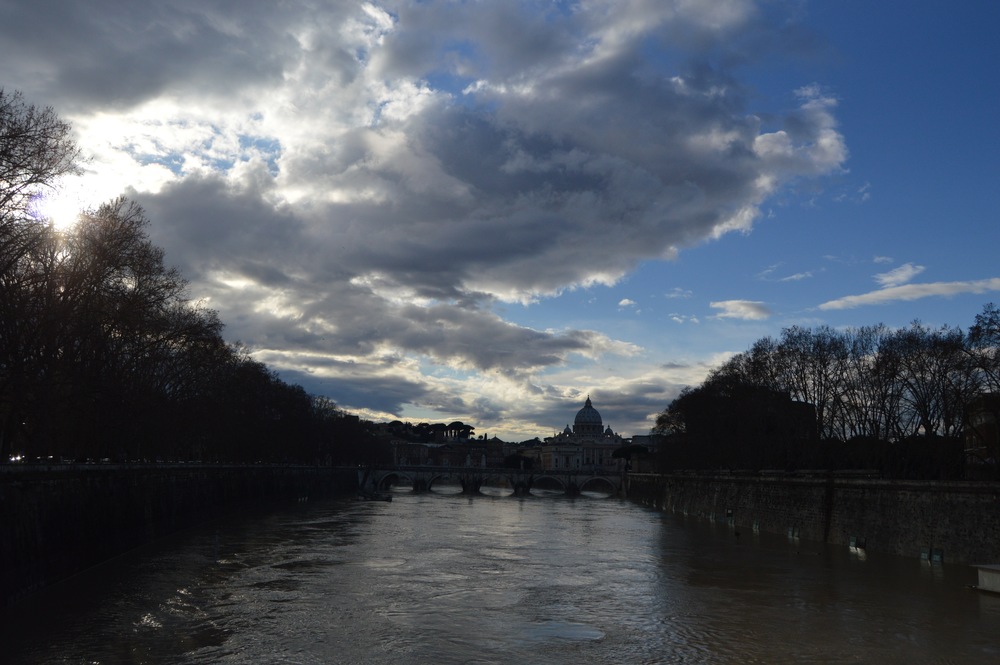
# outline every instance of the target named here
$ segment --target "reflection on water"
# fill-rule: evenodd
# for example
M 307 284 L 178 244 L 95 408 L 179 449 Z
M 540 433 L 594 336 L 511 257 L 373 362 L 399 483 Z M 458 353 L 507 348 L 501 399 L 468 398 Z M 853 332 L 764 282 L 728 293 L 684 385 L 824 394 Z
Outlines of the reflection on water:
M 3 617 L 3 661 L 17 663 L 612 663 L 976 663 L 1000 661 L 1000 599 L 965 588 L 976 580 L 972 569 L 831 548 L 766 535 L 737 532 L 727 526 L 655 513 L 629 503 L 592 495 L 572 499 L 552 495 L 517 498 L 490 489 L 485 496 L 396 492 L 392 503 L 341 501 L 299 504 L 284 511 L 204 527 L 133 553 L 66 583 Z

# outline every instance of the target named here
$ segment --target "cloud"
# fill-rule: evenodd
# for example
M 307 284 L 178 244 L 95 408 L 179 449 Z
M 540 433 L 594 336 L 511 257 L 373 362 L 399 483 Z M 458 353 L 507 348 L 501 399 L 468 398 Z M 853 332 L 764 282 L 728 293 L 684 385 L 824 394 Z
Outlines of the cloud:
M 892 263 L 894 260 L 892 257 L 875 255 L 873 258 L 873 263 L 880 264 Z
M 716 318 L 732 318 L 746 320 L 763 320 L 769 318 L 773 312 L 762 302 L 743 300 L 730 300 L 726 301 L 718 301 L 709 303 L 711 308 L 721 310 L 716 316 Z
M 619 301 L 618 306 L 621 309 L 630 307 L 634 308 L 637 304 L 636 302 L 628 298 L 624 298 Z
M 849 296 L 825 302 L 819 305 L 820 310 L 835 310 L 850 309 L 867 305 L 877 305 L 886 304 L 897 301 L 911 301 L 929 297 L 952 296 L 968 293 L 978 294 L 993 291 L 1000 291 L 1000 277 L 981 280 L 971 281 L 943 282 L 919 284 L 909 284 L 885 288 L 864 294 Z
M 813 272 L 808 271 L 797 273 L 783 277 L 775 277 L 775 274 L 782 265 L 782 263 L 777 263 L 769 266 L 757 273 L 756 278 L 762 281 L 771 282 L 780 282 L 799 281 L 813 277 Z
M 808 271 L 797 273 L 783 277 L 774 277 L 776 271 L 782 266 L 781 262 L 767 267 L 761 271 L 756 276 L 758 280 L 770 282 L 782 282 L 799 281 L 813 277 L 813 272 Z
M 840 171 L 848 153 L 834 115 L 837 99 L 816 85 L 799 89 L 794 107 L 763 122 L 750 105 L 754 92 L 737 77 L 752 44 L 776 50 L 783 41 L 751 2 L 695 3 L 603 2 L 538 7 L 500 0 L 471 3 L 275 3 L 263 0 L 151 3 L 45 1 L 0 6 L 0 39 L 12 57 L 0 59 L 0 80 L 72 121 L 91 160 L 87 170 L 94 193 L 105 199 L 126 190 L 148 208 L 153 239 L 191 281 L 191 294 L 219 310 L 230 336 L 273 358 L 288 375 L 308 377 L 344 406 L 382 411 L 417 402 L 492 413 L 495 406 L 477 407 L 469 391 L 483 391 L 473 377 L 500 374 L 523 390 L 544 389 L 542 374 L 576 359 L 635 353 L 634 347 L 598 330 L 533 330 L 501 316 L 503 302 L 537 302 L 578 287 L 615 284 L 644 261 L 658 261 L 712 238 L 753 228 L 764 202 L 790 183 Z M 770 314 L 759 302 L 714 303 L 724 317 L 761 319 Z M 397 375 L 412 397 L 375 398 L 363 385 L 383 386 Z M 429 380 L 427 366 L 468 373 L 468 381 L 448 384 Z M 667 297 L 689 297 L 691 292 L 675 288 Z
M 665 297 L 669 299 L 686 298 L 692 297 L 693 293 L 690 289 L 684 289 L 680 287 L 675 287 L 665 294 Z
M 906 263 L 890 271 L 883 273 L 877 274 L 873 277 L 878 283 L 884 287 L 897 287 L 910 281 L 925 270 L 924 266 L 915 265 L 911 263 Z
M 846 155 L 832 115 L 833 100 L 814 87 L 799 90 L 800 106 L 789 113 L 784 130 L 760 134 L 758 120 L 742 108 L 743 89 L 725 73 L 680 70 L 668 80 L 642 75 L 641 40 L 681 34 L 693 26 L 706 40 L 749 28 L 747 6 L 734 2 L 728 11 L 706 12 L 692 6 L 663 12 L 627 2 L 610 15 L 585 9 L 570 14 L 532 15 L 503 2 L 459 7 L 436 2 L 389 11 L 345 2 L 322 14 L 306 5 L 277 12 L 270 3 L 244 3 L 234 16 L 183 1 L 166 8 L 137 9 L 115 19 L 119 32 L 154 21 L 162 29 L 141 44 L 114 38 L 95 4 L 80 19 L 72 57 L 28 49 L 60 75 L 37 94 L 44 99 L 65 99 L 80 127 L 98 129 L 129 166 L 168 165 L 183 180 L 208 170 L 233 176 L 240 166 L 256 158 L 273 165 L 277 175 L 255 181 L 272 203 L 308 206 L 314 232 L 378 229 L 353 257 L 391 276 L 404 272 L 411 283 L 448 281 L 447 288 L 517 301 L 553 294 L 569 286 L 614 283 L 642 261 L 729 231 L 749 229 L 758 214 L 758 205 L 785 180 L 835 171 Z M 21 20 L 54 37 L 50 16 L 24 9 Z M 419 255 L 426 269 L 412 272 L 410 257 Z
M 774 264 L 767 267 L 761 271 L 756 275 L 757 278 L 764 281 L 770 280 L 773 274 L 781 265 L 779 262 L 778 264 Z

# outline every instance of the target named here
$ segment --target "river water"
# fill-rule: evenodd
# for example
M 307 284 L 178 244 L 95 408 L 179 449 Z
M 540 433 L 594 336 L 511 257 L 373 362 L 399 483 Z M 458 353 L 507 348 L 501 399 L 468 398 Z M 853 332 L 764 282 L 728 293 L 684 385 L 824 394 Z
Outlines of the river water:
M 782 537 L 735 532 L 730 526 L 658 513 L 616 498 L 541 496 L 524 497 L 397 493 L 391 503 L 339 500 L 305 503 L 207 525 L 131 553 L 55 587 L 1 617 L 0 661 L 14 663 L 541 663 L 1000 663 L 1000 597 L 965 588 L 976 582 L 973 569 L 794 542 Z

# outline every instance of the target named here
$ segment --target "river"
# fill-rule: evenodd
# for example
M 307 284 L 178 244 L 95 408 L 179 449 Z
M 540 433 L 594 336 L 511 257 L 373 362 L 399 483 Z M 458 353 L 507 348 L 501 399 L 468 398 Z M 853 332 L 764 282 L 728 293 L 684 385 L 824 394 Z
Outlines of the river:
M 1000 663 L 1000 597 L 966 588 L 976 582 L 973 569 L 791 541 L 784 537 L 735 532 L 730 526 L 655 512 L 626 501 L 595 496 L 468 496 L 433 493 L 396 493 L 392 502 L 341 500 L 303 503 L 206 525 L 133 552 L 46 591 L 2 616 L 0 661 L 12 663 L 505 663 Z

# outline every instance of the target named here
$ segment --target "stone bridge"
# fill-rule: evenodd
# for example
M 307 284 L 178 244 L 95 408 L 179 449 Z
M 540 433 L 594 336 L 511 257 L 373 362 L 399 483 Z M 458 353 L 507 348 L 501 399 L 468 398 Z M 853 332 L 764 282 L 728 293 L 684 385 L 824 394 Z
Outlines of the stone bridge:
M 435 483 L 456 483 L 462 486 L 462 494 L 478 494 L 482 485 L 494 485 L 512 488 L 515 496 L 526 496 L 537 485 L 555 485 L 561 488 L 566 495 L 577 496 L 583 491 L 609 491 L 613 495 L 624 495 L 625 473 L 616 469 L 586 468 L 576 469 L 550 469 L 542 470 L 480 467 L 414 466 L 387 466 L 359 469 L 359 486 L 363 492 L 380 492 L 401 481 L 411 486 L 415 492 L 429 491 Z

